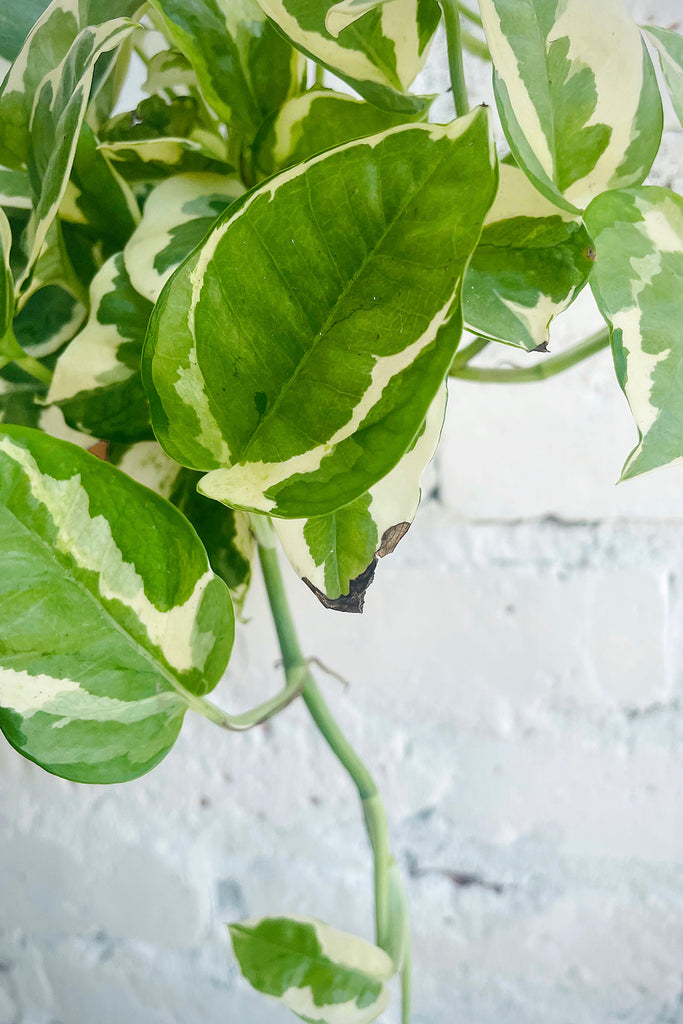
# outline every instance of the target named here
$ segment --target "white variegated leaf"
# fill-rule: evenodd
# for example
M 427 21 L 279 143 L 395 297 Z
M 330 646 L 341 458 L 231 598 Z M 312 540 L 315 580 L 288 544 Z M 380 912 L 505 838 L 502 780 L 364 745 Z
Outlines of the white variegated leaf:
M 231 925 L 230 931 L 233 948 L 243 974 L 256 990 L 276 998 L 308 1024 L 370 1024 L 385 1010 L 389 1002 L 389 992 L 384 983 L 395 973 L 394 964 L 384 951 L 360 938 L 333 928 L 313 918 L 289 917 L 285 918 L 262 918 Z
M 612 345 L 618 379 L 625 392 L 640 435 L 639 443 L 626 462 L 621 478 L 629 478 L 652 469 L 683 459 L 683 198 L 667 189 L 656 187 L 642 187 L 605 194 L 596 198 L 586 211 L 585 220 L 596 246 L 597 258 L 591 282 L 597 303 L 610 326 Z
M 0 207 L 30 210 L 33 204 L 33 196 L 30 186 L 28 175 L 25 171 L 18 169 L 0 168 Z
M 674 31 L 652 26 L 644 26 L 649 38 L 658 51 L 662 70 L 675 112 L 679 120 L 683 126 L 683 35 Z
M 83 782 L 116 782 L 138 777 L 159 762 L 175 741 L 184 715 L 221 677 L 230 653 L 234 628 L 231 604 L 225 585 L 212 573 L 204 549 L 188 522 L 169 504 L 106 463 L 75 447 L 23 426 L 0 429 L 0 726 L 15 749 L 57 775 Z
M 662 126 L 661 100 L 652 63 L 637 26 L 620 0 L 540 0 L 481 0 L 480 6 L 487 42 L 495 68 L 494 83 L 500 118 L 515 159 L 541 191 L 554 201 L 574 209 L 582 209 L 602 191 L 642 183 L 659 148 Z
M 325 22 L 326 30 L 336 39 L 343 29 L 374 8 L 379 7 L 384 3 L 391 2 L 391 0 L 341 0 L 341 2 L 334 3 L 327 11 Z
M 133 287 L 152 303 L 156 301 L 164 285 L 176 268 L 205 236 L 218 216 L 244 192 L 244 187 L 237 176 L 206 173 L 197 173 L 173 176 L 156 187 L 147 199 L 142 220 L 125 247 L 124 260 Z
M 423 427 L 410 449 L 392 471 L 358 499 L 328 515 L 306 520 L 274 520 L 273 525 L 292 567 L 326 607 L 347 612 L 362 612 L 366 592 L 373 579 L 377 560 L 392 552 L 412 523 L 420 501 L 420 479 L 427 464 L 431 461 L 438 443 L 445 413 L 447 391 L 445 382 L 430 409 Z

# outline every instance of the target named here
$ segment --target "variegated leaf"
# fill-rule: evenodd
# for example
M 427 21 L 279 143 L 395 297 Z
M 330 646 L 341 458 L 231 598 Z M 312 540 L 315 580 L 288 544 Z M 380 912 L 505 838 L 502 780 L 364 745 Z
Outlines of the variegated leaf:
M 22 0 L 21 4 L 13 0 L 5 0 L 0 6 L 0 56 L 6 60 L 13 61 L 19 53 L 30 30 L 42 15 L 48 5 L 49 0 Z
M 62 218 L 73 223 L 85 225 L 97 238 L 107 238 L 116 249 L 122 248 L 140 220 L 139 208 L 131 189 L 111 165 L 107 157 L 98 146 L 98 141 L 91 128 L 84 122 L 77 144 L 71 176 L 59 208 L 59 213 Z
M 13 327 L 18 341 L 26 352 L 32 356 L 40 359 L 52 356 L 65 346 L 76 334 L 86 317 L 86 309 L 79 300 L 59 285 L 47 285 L 31 295 L 15 318 Z
M 667 189 L 656 187 L 642 187 L 605 194 L 596 198 L 586 211 L 585 220 L 596 246 L 597 259 L 591 282 L 596 300 L 611 329 L 612 345 L 618 379 L 624 390 L 639 431 L 640 441 L 624 465 L 622 478 L 628 478 L 683 458 L 683 198 Z
M 503 128 L 517 163 L 548 198 L 571 209 L 583 209 L 593 197 L 605 190 L 642 183 L 659 148 L 662 128 L 662 107 L 653 66 L 636 24 L 620 0 L 526 0 L 481 0 L 480 6 L 487 42 L 495 66 L 494 87 Z
M 0 207 L 14 209 L 31 210 L 33 203 L 33 197 L 27 172 L 17 169 L 0 168 Z
M 93 281 L 90 293 L 90 316 L 84 329 L 78 334 L 59 358 L 47 398 L 48 403 L 58 405 L 70 426 L 99 438 L 124 442 L 151 439 L 148 404 L 142 386 L 140 374 L 141 350 L 152 305 L 133 288 L 126 270 L 122 253 L 107 261 Z
M 652 26 L 644 26 L 650 39 L 658 51 L 663 74 L 678 119 L 683 126 L 683 35 L 674 31 Z
M 276 533 L 293 568 L 326 607 L 345 612 L 362 612 L 366 592 L 374 577 L 377 560 L 392 552 L 412 523 L 420 501 L 420 480 L 425 467 L 431 460 L 438 444 L 445 412 L 447 391 L 445 382 L 430 408 L 422 430 L 409 450 L 389 474 L 356 500 L 328 515 L 305 520 L 273 520 Z
M 134 289 L 152 302 L 156 301 L 164 285 L 176 268 L 201 241 L 219 215 L 244 192 L 244 187 L 237 176 L 196 173 L 171 177 L 156 187 L 146 201 L 142 221 L 127 243 L 124 252 L 125 265 Z
M 185 711 L 217 683 L 227 664 L 233 637 L 233 613 L 225 585 L 211 572 L 204 549 L 187 521 L 169 504 L 107 464 L 76 447 L 24 427 L 2 427 L 0 436 L 0 727 L 16 750 L 55 774 L 81 782 L 119 782 L 140 776 L 160 761 L 176 740 Z
M 589 236 L 579 217 L 555 206 L 536 190 L 520 169 L 501 163 L 499 190 L 495 202 L 486 219 L 480 240 L 468 269 L 463 290 L 463 313 L 465 325 L 473 333 L 531 350 L 546 346 L 551 320 L 570 305 L 587 281 L 595 256 Z
M 10 260 L 12 244 L 12 230 L 6 215 L 0 208 L 0 358 L 2 358 L 3 346 L 7 333 L 11 327 L 14 314 L 14 283 Z
M 326 27 L 326 17 L 332 2 L 311 3 L 306 0 L 258 0 L 264 11 L 302 52 L 327 67 L 346 81 L 367 100 L 385 109 L 410 113 L 425 111 L 430 99 L 407 94 L 406 90 L 422 67 L 426 58 L 429 44 L 440 20 L 440 9 L 435 0 L 393 0 L 374 7 L 341 31 L 336 39 Z
M 359 497 L 392 469 L 413 441 L 446 374 L 459 338 L 462 276 L 495 193 L 497 176 L 486 111 L 481 109 L 447 126 L 405 126 L 331 151 L 280 174 L 233 205 L 162 291 L 151 320 L 142 362 L 156 436 L 173 459 L 197 469 L 214 470 L 200 483 L 200 491 L 232 506 L 294 519 L 326 514 Z
M 242 972 L 254 989 L 276 998 L 308 1024 L 370 1024 L 385 1010 L 389 1002 L 389 992 L 384 983 L 395 973 L 394 964 L 384 951 L 360 938 L 337 930 L 313 918 L 298 917 L 261 919 L 230 925 L 232 945 Z
M 341 2 L 335 2 L 327 11 L 325 22 L 326 30 L 336 39 L 342 30 L 357 20 L 369 11 L 381 6 L 392 0 L 341 0 Z
M 147 75 L 143 88 L 148 95 L 152 97 L 167 90 L 176 90 L 180 88 L 191 90 L 199 89 L 197 76 L 189 61 L 180 51 L 173 49 L 167 49 L 154 54 L 150 59 L 146 67 Z
M 82 29 L 59 66 L 45 76 L 37 90 L 30 122 L 31 138 L 28 166 L 36 201 L 29 228 L 30 245 L 24 278 L 28 277 L 41 252 L 49 229 L 58 211 L 67 187 L 87 107 L 96 64 L 99 58 L 120 46 L 136 26 L 126 19 L 117 19 L 100 26 Z
M 287 167 L 301 162 L 318 153 L 349 141 L 380 132 L 411 120 L 411 115 L 385 111 L 345 94 L 324 90 L 312 90 L 287 102 L 279 113 L 257 140 L 255 150 L 255 162 L 261 175 L 267 177 Z
M 151 0 L 152 5 L 161 16 L 166 34 L 192 65 L 205 99 L 228 125 L 232 124 L 248 138 L 252 137 L 266 116 L 284 103 L 297 89 L 302 79 L 303 67 L 299 56 L 268 22 L 255 0 Z

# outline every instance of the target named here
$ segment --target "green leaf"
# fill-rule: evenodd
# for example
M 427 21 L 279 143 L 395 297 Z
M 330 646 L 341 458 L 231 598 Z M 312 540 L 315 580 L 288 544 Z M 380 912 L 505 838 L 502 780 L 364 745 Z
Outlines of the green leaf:
M 303 67 L 297 54 L 269 23 L 255 0 L 151 0 L 152 6 L 161 15 L 166 34 L 192 65 L 204 97 L 224 121 L 235 126 L 250 139 L 266 116 L 281 105 L 297 88 L 302 76 Z
M 389 993 L 384 984 L 394 973 L 393 963 L 386 953 L 361 938 L 337 930 L 312 918 L 297 917 L 293 918 L 266 918 L 230 925 L 231 941 L 243 975 L 256 990 L 279 999 L 285 1006 L 309 1024 L 370 1024 L 384 1011 L 389 1001 Z
M 406 90 L 422 67 L 427 55 L 429 43 L 439 23 L 441 12 L 436 0 L 395 0 L 373 8 L 342 30 L 336 39 L 326 27 L 326 16 L 333 5 L 330 1 L 311 3 L 307 0 L 259 0 L 262 8 L 281 30 L 303 53 L 327 67 L 347 82 L 366 99 L 380 107 L 406 113 L 419 113 L 428 107 L 431 98 L 407 94 Z
M 674 31 L 652 26 L 643 26 L 658 51 L 662 70 L 675 112 L 679 120 L 683 126 L 683 36 Z
M 142 221 L 127 243 L 124 252 L 125 265 L 133 287 L 150 301 L 155 302 L 166 282 L 177 267 L 202 240 L 218 216 L 244 192 L 244 187 L 237 176 L 195 173 L 171 177 L 156 187 L 146 200 Z
M 255 547 L 247 515 L 203 496 L 197 492 L 197 484 L 201 474 L 182 468 L 169 498 L 193 525 L 206 549 L 212 569 L 228 585 L 234 606 L 241 609 L 251 580 L 251 568 Z
M 529 0 L 521 5 L 517 0 L 481 0 L 480 6 L 487 42 L 495 66 L 494 85 L 501 122 L 515 159 L 541 192 L 567 209 L 582 209 L 601 191 L 642 183 L 659 148 L 663 120 L 662 107 L 653 66 L 637 27 L 620 0 Z
M 9 61 L 13 61 L 19 53 L 26 38 L 33 26 L 43 13 L 48 5 L 49 0 L 23 0 L 22 4 L 13 0 L 5 0 L 0 6 L 0 56 Z
M 27 173 L 25 171 L 16 169 L 0 168 L 0 207 L 7 207 L 13 209 L 31 210 L 33 203 L 33 197 Z
M 11 327 L 14 314 L 14 284 L 10 261 L 12 242 L 12 233 L 8 218 L 0 208 L 0 358 L 2 358 L 3 346 L 3 340 Z
M 282 173 L 232 206 L 163 290 L 151 320 L 143 357 L 143 379 L 150 400 L 155 433 L 169 455 L 191 468 L 214 471 L 199 485 L 202 492 L 232 506 L 289 518 L 305 518 L 330 512 L 360 496 L 391 470 L 412 443 L 447 372 L 459 338 L 461 281 L 495 192 L 497 176 L 486 111 L 481 109 L 447 126 L 409 126 L 346 145 Z
M 534 188 L 520 169 L 502 163 L 497 198 L 486 219 L 480 240 L 467 272 L 463 292 L 463 311 L 465 327 L 474 333 L 529 350 L 545 346 L 548 340 L 550 321 L 571 304 L 587 281 L 594 259 L 592 243 L 579 217 L 561 209 L 551 203 Z
M 84 123 L 78 140 L 71 177 L 59 208 L 60 217 L 75 223 L 85 225 L 99 239 L 105 238 L 117 249 L 122 248 L 139 222 L 140 216 L 138 205 L 128 185 L 112 167 L 107 157 L 98 146 L 98 140 L 90 127 Z
M 30 122 L 31 140 L 28 163 L 32 187 L 37 201 L 29 226 L 30 245 L 24 279 L 28 276 L 40 254 L 50 227 L 58 211 L 67 187 L 87 107 L 96 64 L 99 58 L 120 46 L 136 26 L 126 19 L 118 19 L 93 28 L 85 28 L 78 35 L 60 65 L 45 77 L 37 90 Z
M 381 6 L 392 0 L 340 0 L 328 8 L 325 23 L 327 31 L 337 39 L 341 31 L 369 11 Z
M 621 477 L 625 479 L 683 458 L 683 251 L 683 198 L 665 188 L 643 187 L 605 194 L 596 198 L 586 211 L 585 220 L 596 246 L 597 261 L 590 281 L 599 308 L 610 325 L 613 352 L 618 379 L 627 396 L 641 440 L 626 462 Z
M 34 357 L 41 358 L 53 355 L 74 337 L 86 317 L 86 308 L 67 291 L 59 285 L 47 285 L 38 292 L 31 295 L 15 318 L 13 328 L 17 339 L 24 350 Z
M 278 114 L 258 136 L 255 146 L 255 162 L 262 177 L 268 177 L 280 170 L 301 162 L 318 153 L 344 143 L 380 132 L 409 121 L 412 115 L 385 111 L 347 95 L 324 90 L 314 90 L 289 100 Z
M 25 428 L 3 427 L 0 436 L 0 727 L 17 751 L 55 774 L 80 782 L 120 782 L 140 776 L 158 763 L 174 744 L 186 709 L 218 682 L 227 664 L 233 639 L 233 614 L 225 585 L 210 570 L 206 554 L 192 527 L 172 506 L 112 467 L 74 446 Z
M 58 360 L 47 398 L 48 403 L 59 405 L 70 426 L 99 438 L 127 442 L 152 439 L 148 405 L 142 386 L 140 371 L 141 352 L 146 328 L 153 306 L 133 288 L 125 268 L 122 253 L 107 261 L 92 282 L 90 293 L 90 315 L 86 326 L 73 340 Z
M 374 577 L 378 559 L 392 552 L 412 523 L 420 501 L 420 479 L 426 466 L 432 458 L 439 440 L 445 412 L 447 391 L 445 382 L 431 406 L 422 430 L 409 450 L 389 474 L 356 500 L 328 515 L 304 520 L 274 520 L 274 527 L 291 565 L 325 607 L 347 612 L 362 612 L 366 592 Z

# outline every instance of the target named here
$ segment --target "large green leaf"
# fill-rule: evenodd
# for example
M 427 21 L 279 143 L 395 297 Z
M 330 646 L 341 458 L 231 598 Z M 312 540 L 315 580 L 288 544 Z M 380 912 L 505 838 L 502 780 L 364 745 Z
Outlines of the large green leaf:
M 440 19 L 440 9 L 435 0 L 397 0 L 377 6 L 349 24 L 335 38 L 326 27 L 326 18 L 333 0 L 312 3 L 308 0 L 259 0 L 261 7 L 299 49 L 340 76 L 368 100 L 385 109 L 414 113 L 425 109 L 430 99 L 411 95 L 405 92 L 421 68 L 427 56 L 428 46 Z
M 586 211 L 585 220 L 596 246 L 597 259 L 591 282 L 597 303 L 610 326 L 616 371 L 639 430 L 640 442 L 626 461 L 622 477 L 627 478 L 683 458 L 683 198 L 667 189 L 656 187 L 642 187 L 605 194 L 596 198 Z
M 552 200 L 581 209 L 601 191 L 642 183 L 660 146 L 663 114 L 653 66 L 637 27 L 620 0 L 511 0 L 481 0 L 480 6 L 487 42 L 495 67 L 494 82 L 498 109 L 506 136 L 516 160 L 540 190 Z
M 463 290 L 463 311 L 465 326 L 473 333 L 531 350 L 546 346 L 551 320 L 569 306 L 588 279 L 594 258 L 591 241 L 579 217 L 557 207 L 538 192 L 518 168 L 503 163 L 500 168 L 500 184 L 496 200 L 486 219 L 480 240 L 468 269 Z
M 234 125 L 249 138 L 253 135 L 267 115 L 278 108 L 297 88 L 301 80 L 303 69 L 299 56 L 268 22 L 255 0 L 150 0 L 161 16 L 167 35 L 192 65 L 205 98 L 226 123 Z
M 309 1024 L 371 1024 L 389 1004 L 389 993 L 384 983 L 395 973 L 394 965 L 386 953 L 361 938 L 337 930 L 312 918 L 266 918 L 230 925 L 230 932 L 234 951 L 243 974 L 256 990 L 279 999 L 285 1006 Z
M 119 782 L 139 776 L 158 763 L 174 743 L 187 708 L 217 683 L 227 664 L 233 637 L 233 613 L 225 585 L 211 572 L 204 549 L 187 521 L 169 504 L 112 467 L 76 447 L 23 427 L 2 427 L 0 437 L 0 726 L 13 747 L 51 772 L 82 782 Z
M 255 161 L 261 176 L 267 177 L 291 165 L 301 162 L 318 153 L 349 141 L 380 132 L 410 120 L 410 115 L 386 111 L 347 95 L 326 90 L 312 90 L 287 102 L 278 114 L 256 140 Z
M 148 404 L 142 386 L 140 372 L 140 358 L 146 328 L 153 306 L 133 288 L 125 268 L 122 253 L 107 261 L 93 281 L 90 293 L 90 316 L 84 329 L 77 335 L 59 358 L 47 398 L 48 403 L 59 405 L 70 426 L 97 437 L 124 442 L 151 439 Z
M 219 215 L 244 192 L 244 187 L 237 176 L 206 173 L 196 173 L 174 176 L 164 181 L 151 192 L 146 201 L 142 221 L 127 243 L 124 252 L 125 265 L 134 289 L 152 302 L 156 301 L 164 285 L 176 268 L 201 241 Z
M 30 121 L 31 141 L 28 159 L 28 167 L 36 202 L 29 226 L 30 245 L 24 278 L 28 276 L 41 252 L 49 229 L 58 211 L 68 184 L 87 107 L 96 64 L 99 58 L 120 46 L 136 26 L 128 19 L 117 19 L 99 26 L 85 28 L 79 33 L 60 65 L 45 76 L 37 90 Z
M 669 30 L 652 26 L 643 26 L 659 53 L 662 70 L 675 112 L 679 120 L 683 126 L 683 36 L 679 33 Z
M 497 176 L 486 111 L 481 109 L 447 126 L 408 126 L 341 147 L 282 173 L 229 208 L 197 250 L 169 281 L 155 306 L 144 351 L 143 378 L 149 396 L 156 435 L 172 458 L 195 469 L 214 470 L 200 484 L 202 492 L 232 506 L 295 519 L 325 514 L 357 498 L 391 470 L 412 443 L 447 372 L 459 338 L 461 280 L 495 193 Z
M 293 568 L 326 607 L 345 612 L 362 612 L 366 592 L 374 577 L 378 559 L 390 554 L 408 530 L 418 508 L 420 497 L 420 480 L 425 467 L 432 458 L 439 440 L 445 412 L 447 390 L 445 382 L 431 406 L 422 430 L 409 450 L 389 474 L 356 500 L 328 515 L 305 520 L 273 520 L 276 533 Z
M 21 4 L 13 0 L 4 0 L 0 5 L 0 56 L 9 61 L 13 61 L 19 53 L 26 38 L 33 26 L 43 13 L 48 5 L 49 0 L 22 0 Z

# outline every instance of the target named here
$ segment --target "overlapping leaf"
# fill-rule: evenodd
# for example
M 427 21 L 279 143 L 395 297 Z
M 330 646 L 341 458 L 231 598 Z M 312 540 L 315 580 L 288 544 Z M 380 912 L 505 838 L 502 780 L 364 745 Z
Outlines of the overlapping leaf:
M 197 173 L 173 176 L 156 187 L 146 201 L 142 220 L 125 247 L 124 258 L 127 272 L 134 288 L 152 302 L 156 301 L 165 283 L 176 268 L 200 242 L 218 216 L 244 192 L 244 187 L 236 176 Z
M 0 208 L 0 359 L 2 355 L 3 340 L 11 326 L 14 313 L 14 283 L 10 260 L 12 244 L 12 233 L 8 218 Z
M 628 478 L 683 458 L 683 198 L 664 188 L 642 187 L 601 195 L 586 210 L 585 220 L 596 246 L 597 260 L 591 283 L 598 304 L 610 327 L 617 376 L 625 392 L 640 434 L 640 442 L 626 461 L 622 476 Z
M 369 11 L 380 6 L 384 3 L 391 2 L 391 0 L 341 0 L 332 4 L 327 11 L 325 24 L 328 31 L 333 37 L 337 38 L 342 30 Z
M 14 209 L 31 210 L 33 197 L 31 190 L 27 172 L 19 169 L 0 168 L 0 207 Z
M 652 26 L 645 26 L 648 35 L 658 51 L 662 70 L 675 112 L 679 120 L 683 126 L 683 36 L 679 33 L 669 30 Z
M 258 0 L 262 8 L 301 51 L 329 68 L 349 83 L 366 99 L 385 109 L 413 113 L 425 110 L 430 100 L 405 93 L 407 89 L 423 65 L 430 41 L 440 20 L 440 9 L 435 0 L 394 0 L 374 7 L 360 18 L 349 23 L 335 38 L 326 25 L 328 10 L 334 6 L 330 1 L 312 4 L 305 0 Z
M 76 336 L 58 361 L 47 400 L 61 408 L 67 421 L 72 427 L 97 437 L 127 442 L 152 438 L 148 405 L 142 386 L 140 372 L 141 349 L 153 305 L 133 288 L 125 268 L 122 253 L 108 260 L 92 283 L 90 297 L 90 316 L 85 328 Z
M 0 726 L 13 747 L 51 772 L 82 782 L 119 782 L 139 776 L 159 762 L 174 743 L 186 708 L 215 685 L 225 668 L 233 639 L 233 614 L 225 585 L 211 572 L 204 549 L 187 521 L 169 504 L 107 464 L 68 444 L 22 427 L 2 427 L 0 437 Z
M 494 196 L 497 178 L 486 111 L 480 110 L 447 126 L 409 126 L 346 145 L 283 173 L 229 208 L 203 243 L 165 286 L 151 319 L 144 354 L 143 374 L 157 436 L 172 458 L 195 469 L 215 470 L 201 481 L 201 491 L 230 505 L 289 518 L 306 518 L 335 510 L 360 496 L 393 468 L 413 441 L 446 374 L 459 338 L 461 279 Z M 307 288 L 294 290 L 290 282 L 306 280 Z
M 229 926 L 233 948 L 243 974 L 256 990 L 279 999 L 288 1009 L 310 1024 L 370 1024 L 387 1008 L 389 993 L 384 983 L 394 974 L 394 965 L 386 953 L 361 938 L 339 931 L 312 918 L 264 918 Z
M 420 498 L 420 479 L 425 467 L 434 455 L 441 431 L 446 406 L 446 387 L 445 382 L 430 409 L 423 428 L 410 449 L 391 472 L 358 499 L 328 515 L 306 520 L 274 520 L 274 527 L 292 567 L 326 607 L 347 612 L 362 612 L 366 592 L 373 579 L 378 559 L 390 554 L 407 531 L 416 513 Z
M 266 177 L 323 151 L 351 140 L 374 134 L 409 121 L 412 116 L 383 110 L 347 95 L 326 90 L 315 90 L 288 101 L 277 116 L 260 135 L 255 145 L 255 159 L 259 172 Z
M 173 43 L 191 63 L 205 99 L 226 123 L 234 125 L 248 138 L 252 137 L 266 116 L 281 105 L 298 87 L 301 81 L 303 69 L 299 56 L 268 22 L 255 0 L 150 0 L 162 18 L 164 28 Z
M 516 161 L 548 199 L 581 209 L 601 191 L 642 183 L 659 148 L 662 126 L 661 101 L 652 64 L 637 27 L 620 0 L 529 0 L 521 5 L 517 0 L 481 0 L 480 7 L 488 45 L 495 67 L 494 83 L 498 108 L 503 127 Z
M 569 306 L 588 279 L 594 258 L 591 241 L 579 217 L 552 204 L 533 187 L 520 169 L 502 163 L 499 191 L 494 204 L 486 219 L 480 240 L 468 269 L 463 290 L 463 311 L 465 326 L 474 333 L 530 350 L 546 345 L 551 320 Z

